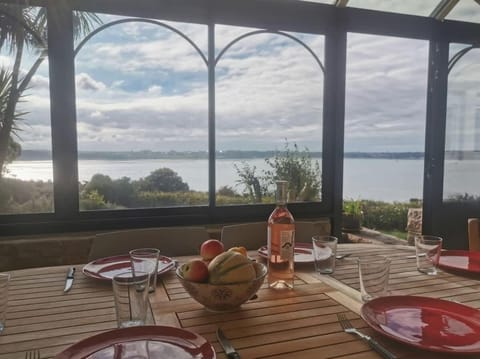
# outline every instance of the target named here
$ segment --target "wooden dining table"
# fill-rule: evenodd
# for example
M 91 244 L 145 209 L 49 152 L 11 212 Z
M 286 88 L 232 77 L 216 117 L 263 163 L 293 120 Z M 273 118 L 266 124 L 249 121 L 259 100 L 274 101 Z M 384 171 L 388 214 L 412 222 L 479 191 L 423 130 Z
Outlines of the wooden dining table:
M 265 283 L 255 298 L 242 305 L 240 309 L 232 312 L 220 313 L 208 311 L 184 290 L 173 270 L 163 274 L 158 282 L 156 292 L 150 295 L 151 311 L 151 320 L 154 324 L 178 327 L 197 333 L 207 339 L 213 346 L 218 358 L 227 358 L 216 338 L 216 329 L 220 327 L 243 358 L 352 358 L 357 359 L 380 358 L 368 345 L 357 337 L 343 332 L 337 317 L 337 313 L 345 313 L 355 327 L 372 336 L 400 358 L 450 358 L 450 355 L 421 350 L 393 340 L 374 332 L 359 315 L 362 304 L 360 299 L 358 273 L 355 257 L 368 256 L 375 254 L 386 255 L 392 260 L 389 284 L 391 294 L 406 295 L 418 295 L 457 301 L 474 308 L 480 308 L 480 277 L 472 277 L 441 271 L 434 277 L 417 272 L 414 258 L 407 258 L 415 253 L 410 246 L 348 243 L 339 245 L 338 253 L 353 253 L 350 257 L 339 260 L 333 275 L 318 275 L 312 263 L 297 264 L 295 272 L 295 286 L 293 290 L 276 290 L 267 288 Z M 0 359 L 24 359 L 26 351 L 39 349 L 42 359 L 53 357 L 69 346 L 90 336 L 116 328 L 116 322 L 112 287 L 111 283 L 97 280 L 84 276 L 78 265 L 73 288 L 67 293 L 63 293 L 67 266 L 13 270 L 10 286 L 6 328 L 0 336 Z M 174 258 L 181 263 L 193 257 Z M 256 257 L 256 250 L 248 253 Z

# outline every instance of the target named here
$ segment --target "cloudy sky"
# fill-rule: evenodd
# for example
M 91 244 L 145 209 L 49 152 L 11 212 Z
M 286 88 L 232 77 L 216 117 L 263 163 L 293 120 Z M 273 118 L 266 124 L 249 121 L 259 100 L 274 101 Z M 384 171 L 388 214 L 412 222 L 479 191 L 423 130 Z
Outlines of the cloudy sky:
M 157 151 L 207 150 L 208 122 L 207 70 L 204 60 L 189 43 L 170 30 L 151 24 L 131 22 L 109 27 L 91 39 L 81 50 L 76 58 L 77 130 L 80 150 L 152 150 Z M 322 149 L 323 73 L 315 59 L 302 45 L 285 36 L 268 34 L 261 34 L 246 38 L 234 44 L 216 64 L 216 142 L 218 150 L 239 149 L 269 150 L 283 147 L 285 140 L 316 151 Z M 348 34 L 345 151 L 423 151 L 424 144 L 428 46 L 427 41 L 357 34 Z M 29 111 L 21 136 L 23 149 L 49 149 L 51 140 L 49 123 L 48 66 L 46 62 L 34 78 L 27 96 L 19 109 Z M 480 50 L 474 50 L 458 65 L 458 69 L 469 68 L 468 75 L 461 71 L 452 72 L 451 81 L 455 80 L 459 101 L 465 101 L 464 89 L 473 83 L 478 87 L 480 72 L 473 69 L 480 63 Z M 201 25 L 170 23 L 191 39 L 206 57 L 207 51 L 207 28 Z M 216 26 L 216 55 L 237 37 L 256 29 Z M 324 36 L 289 33 L 310 48 L 323 63 L 324 56 Z M 397 11 L 411 12 L 415 5 L 417 14 L 427 14 L 438 0 L 418 1 L 397 2 L 408 6 Z M 462 15 L 472 16 L 473 5 L 479 18 L 480 7 L 471 0 L 461 0 L 462 6 L 454 15 L 467 6 Z M 351 6 L 375 7 L 379 0 L 351 0 Z M 7 54 L 0 52 L 0 63 L 12 63 Z M 103 23 L 107 23 L 121 18 L 102 16 Z M 467 101 L 474 101 L 478 109 L 478 93 Z M 459 105 L 451 111 L 460 111 L 463 107 Z M 457 140 L 450 141 L 453 149 Z

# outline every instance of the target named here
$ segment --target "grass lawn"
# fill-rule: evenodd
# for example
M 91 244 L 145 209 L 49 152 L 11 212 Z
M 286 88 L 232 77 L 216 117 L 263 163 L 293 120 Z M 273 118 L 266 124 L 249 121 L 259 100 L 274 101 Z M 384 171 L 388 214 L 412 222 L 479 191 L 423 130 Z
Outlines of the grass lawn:
M 385 230 L 381 230 L 382 233 L 397 237 L 398 238 L 405 240 L 407 240 L 407 232 L 394 230 L 392 231 Z

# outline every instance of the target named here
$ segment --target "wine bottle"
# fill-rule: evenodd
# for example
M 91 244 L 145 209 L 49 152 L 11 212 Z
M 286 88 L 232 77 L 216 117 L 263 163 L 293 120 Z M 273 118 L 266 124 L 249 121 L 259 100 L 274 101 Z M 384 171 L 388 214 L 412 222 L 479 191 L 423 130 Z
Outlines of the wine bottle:
M 270 288 L 288 288 L 293 289 L 294 281 L 294 244 L 295 228 L 294 219 L 287 207 L 287 195 L 288 181 L 277 181 L 276 200 L 276 206 L 274 210 L 271 214 L 268 220 L 268 284 Z

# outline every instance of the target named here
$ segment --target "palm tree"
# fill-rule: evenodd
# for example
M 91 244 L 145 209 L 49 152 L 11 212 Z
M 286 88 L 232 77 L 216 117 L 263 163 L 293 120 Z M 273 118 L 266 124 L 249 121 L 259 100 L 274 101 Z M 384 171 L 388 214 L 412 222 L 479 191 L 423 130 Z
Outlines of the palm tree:
M 19 127 L 17 123 L 21 115 L 17 111 L 17 105 L 22 95 L 27 88 L 32 78 L 42 63 L 48 55 L 47 40 L 47 16 L 46 9 L 28 6 L 4 4 L 0 4 L 0 50 L 8 51 L 13 57 L 14 61 L 11 69 L 0 68 L 0 73 L 4 75 L 4 80 L 0 87 L 0 129 L 0 180 L 7 160 L 11 160 L 12 150 L 16 143 L 11 135 L 18 136 Z M 95 23 L 101 23 L 100 19 L 94 14 L 82 12 L 74 12 L 74 33 L 77 38 L 91 31 Z M 33 48 L 36 58 L 29 70 L 20 76 L 23 57 L 26 48 Z
M 6 112 L 6 109 L 9 98 L 9 92 L 11 88 L 11 84 L 12 74 L 8 72 L 4 69 L 0 69 L 0 131 L 4 125 L 4 116 Z M 7 152 L 5 158 L 5 163 L 9 163 L 19 156 L 21 152 L 21 147 L 19 143 L 14 140 L 13 135 L 18 136 L 17 132 L 21 130 L 18 126 L 18 122 L 23 119 L 20 117 L 26 113 L 15 113 L 15 116 L 11 132 L 13 134 L 9 137 L 7 145 Z M 0 168 L 0 172 L 6 171 L 5 167 L 4 169 Z

